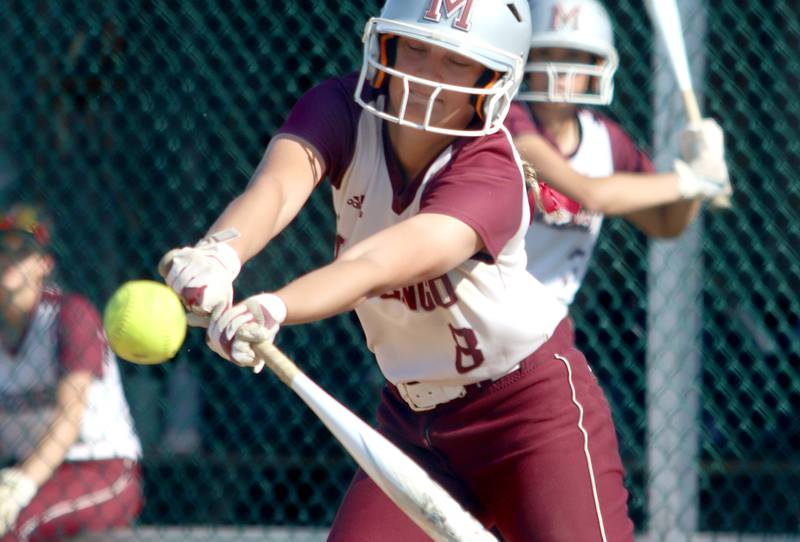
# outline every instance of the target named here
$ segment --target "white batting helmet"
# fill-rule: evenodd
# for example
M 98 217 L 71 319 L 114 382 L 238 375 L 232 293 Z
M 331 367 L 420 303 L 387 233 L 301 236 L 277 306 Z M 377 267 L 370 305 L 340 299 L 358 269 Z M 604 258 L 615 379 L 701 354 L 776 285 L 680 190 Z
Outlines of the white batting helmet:
M 363 36 L 364 46 L 362 68 L 354 98 L 364 109 L 386 120 L 432 132 L 461 136 L 477 136 L 495 132 L 500 128 L 523 76 L 531 37 L 530 12 L 526 0 L 387 0 L 379 17 L 372 18 L 367 22 Z M 393 69 L 392 39 L 399 36 L 407 37 L 449 50 L 478 62 L 487 68 L 487 74 L 472 87 L 461 87 L 418 77 Z M 435 126 L 430 123 L 432 110 L 436 99 L 443 90 L 465 93 L 473 97 L 477 114 L 483 124 L 478 128 L 458 130 Z M 395 115 L 389 113 L 377 103 L 363 98 L 363 91 L 366 84 L 381 89 L 390 76 L 402 79 L 405 92 L 400 111 Z M 405 118 L 410 83 L 431 87 L 433 91 L 428 103 L 425 118 L 421 123 L 413 122 Z
M 618 55 L 614 45 L 612 24 L 604 7 L 597 0 L 531 0 L 530 5 L 533 30 L 530 45 L 531 49 L 544 48 L 562 48 L 589 52 L 604 61 L 600 64 L 591 64 L 560 62 L 529 62 L 525 68 L 526 73 L 543 73 L 548 75 L 548 90 L 526 89 L 517 96 L 521 100 L 541 102 L 562 102 L 597 105 L 608 105 L 613 99 L 613 77 L 618 65 Z M 556 80 L 559 76 L 573 78 L 578 75 L 587 75 L 592 80 L 586 93 L 560 92 L 556 90 Z M 573 85 L 566 85 L 570 90 Z

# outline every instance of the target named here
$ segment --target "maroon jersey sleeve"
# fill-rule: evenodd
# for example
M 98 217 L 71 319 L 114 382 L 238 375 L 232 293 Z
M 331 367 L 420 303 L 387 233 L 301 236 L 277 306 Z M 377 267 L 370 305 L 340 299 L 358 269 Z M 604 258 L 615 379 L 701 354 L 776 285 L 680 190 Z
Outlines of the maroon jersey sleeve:
M 508 241 L 519 229 L 522 218 L 522 205 L 524 194 L 521 170 L 514 156 L 511 143 L 502 131 L 495 134 L 475 139 L 455 148 L 451 162 L 428 183 L 421 197 L 420 212 L 439 213 L 457 218 L 474 229 L 482 239 L 488 253 L 495 259 Z
M 99 378 L 103 373 L 103 363 L 107 345 L 98 312 L 88 299 L 78 295 L 65 295 L 62 301 L 58 321 L 58 353 L 61 370 L 65 373 L 81 371 L 89 371 Z
M 534 120 L 526 103 L 513 101 L 505 121 L 505 125 L 513 137 L 525 134 L 540 134 L 540 131 Z
M 352 74 L 346 77 L 329 79 L 306 92 L 297 102 L 284 123 L 276 134 L 290 134 L 303 139 L 312 145 L 320 154 L 325 163 L 325 174 L 336 188 L 353 157 L 357 123 L 361 110 L 352 97 L 357 84 L 357 77 Z
M 645 173 L 651 173 L 655 172 L 655 168 L 652 162 L 645 152 L 639 149 L 624 130 L 615 122 L 603 116 L 599 116 L 606 126 L 610 137 L 614 170 L 616 172 Z

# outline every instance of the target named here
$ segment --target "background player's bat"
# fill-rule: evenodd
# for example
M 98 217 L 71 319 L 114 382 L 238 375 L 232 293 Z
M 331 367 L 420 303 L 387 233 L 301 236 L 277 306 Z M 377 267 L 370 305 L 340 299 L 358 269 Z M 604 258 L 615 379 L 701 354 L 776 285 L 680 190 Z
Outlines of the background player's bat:
M 271 343 L 266 342 L 254 346 L 257 357 L 265 361 L 266 365 L 310 407 L 368 475 L 418 526 L 437 542 L 498 542 L 495 538 L 420 467 L 394 445 L 328 394 L 304 374 L 290 359 Z
M 699 124 L 702 118 L 692 83 L 687 57 L 680 16 L 675 0 L 643 0 L 652 24 L 657 30 L 664 42 L 672 69 L 675 75 L 682 97 L 689 124 Z M 719 195 L 711 200 L 711 205 L 716 208 L 729 208 L 731 204 L 729 197 L 725 195 Z

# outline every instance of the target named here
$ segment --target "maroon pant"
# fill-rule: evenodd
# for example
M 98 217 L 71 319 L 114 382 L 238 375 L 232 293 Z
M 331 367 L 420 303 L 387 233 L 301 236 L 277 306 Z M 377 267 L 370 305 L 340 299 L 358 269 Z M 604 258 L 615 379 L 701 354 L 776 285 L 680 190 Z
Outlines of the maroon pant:
M 470 386 L 467 396 L 442 405 L 429 412 L 414 412 L 405 404 L 391 385 L 384 389 L 378 415 L 382 432 L 413 458 L 467 508 L 486 525 L 498 532 L 506 542 L 632 542 L 634 526 L 629 518 L 623 468 L 609 406 L 582 353 L 575 348 L 571 321 L 565 318 L 550 340 L 522 363 L 521 369 L 485 386 Z M 328 540 L 354 542 L 403 542 L 428 541 L 428 537 L 405 516 L 361 470 L 357 472 L 336 517 Z
M 131 460 L 115 459 L 101 461 L 69 462 L 62 464 L 42 487 L 29 505 L 20 513 L 14 529 L 1 538 L 0 542 L 43 542 L 58 541 L 82 532 L 101 531 L 114 527 L 126 526 L 137 517 L 142 508 L 141 471 L 139 465 Z

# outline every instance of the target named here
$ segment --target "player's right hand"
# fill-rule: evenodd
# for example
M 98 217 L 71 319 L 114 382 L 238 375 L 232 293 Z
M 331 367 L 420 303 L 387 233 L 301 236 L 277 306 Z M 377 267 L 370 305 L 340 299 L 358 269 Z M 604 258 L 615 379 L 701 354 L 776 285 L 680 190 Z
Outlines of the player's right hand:
M 678 189 L 682 198 L 687 199 L 703 198 L 708 199 L 723 195 L 729 197 L 732 193 L 732 188 L 724 161 L 698 161 L 687 163 L 681 160 L 676 160 L 674 166 L 678 181 Z
M 206 326 L 209 316 L 231 306 L 233 298 L 233 282 L 242 267 L 238 254 L 226 241 L 239 235 L 235 230 L 226 230 L 203 239 L 194 246 L 171 250 L 161 259 L 158 268 L 167 285 L 171 287 L 179 296 L 189 312 L 187 320 L 190 326 Z
M 207 345 L 222 357 L 231 361 L 242 367 L 251 367 L 256 374 L 264 368 L 264 362 L 255 353 L 252 345 L 267 341 L 272 342 L 286 317 L 287 309 L 282 299 L 276 295 L 267 293 L 250 296 L 244 301 L 213 315 L 209 323 L 206 338 Z
M 725 161 L 711 157 L 707 157 L 689 163 L 679 160 L 675 161 L 674 166 L 678 181 L 678 190 L 682 198 L 689 199 L 700 198 L 709 199 L 722 195 L 729 196 L 733 193 Z

